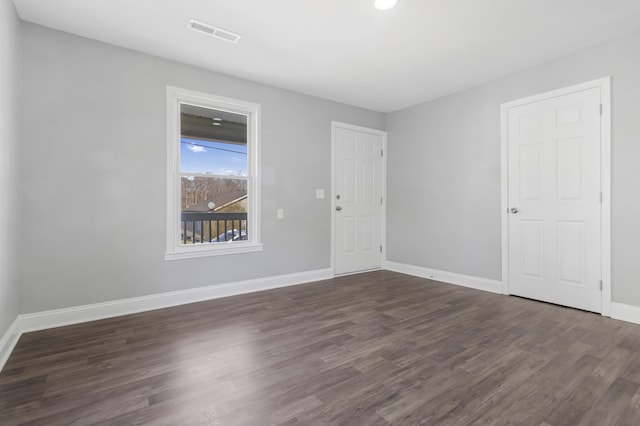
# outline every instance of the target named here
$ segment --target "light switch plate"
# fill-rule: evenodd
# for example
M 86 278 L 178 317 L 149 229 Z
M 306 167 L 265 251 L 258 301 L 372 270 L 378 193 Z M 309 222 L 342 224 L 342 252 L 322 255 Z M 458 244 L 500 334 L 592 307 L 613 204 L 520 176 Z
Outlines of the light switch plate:
M 277 219 L 283 219 L 284 217 L 284 210 L 282 209 L 277 209 Z
M 324 189 L 316 189 L 316 199 L 324 199 L 325 197 L 325 193 Z

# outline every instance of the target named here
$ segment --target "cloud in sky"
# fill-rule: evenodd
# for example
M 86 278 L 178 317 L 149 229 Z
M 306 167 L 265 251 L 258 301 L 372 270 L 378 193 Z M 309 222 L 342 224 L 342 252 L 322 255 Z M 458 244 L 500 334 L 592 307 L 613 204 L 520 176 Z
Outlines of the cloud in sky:
M 225 168 L 219 168 L 217 172 L 217 174 L 222 175 L 235 175 L 235 173 L 233 170 Z
M 207 152 L 207 151 L 204 147 L 197 145 L 187 145 L 188 149 L 192 151 L 194 153 L 200 153 Z

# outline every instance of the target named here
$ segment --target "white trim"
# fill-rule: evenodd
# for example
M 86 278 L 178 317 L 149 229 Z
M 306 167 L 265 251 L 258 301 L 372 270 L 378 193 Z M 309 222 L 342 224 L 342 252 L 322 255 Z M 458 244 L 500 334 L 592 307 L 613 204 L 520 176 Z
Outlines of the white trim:
M 21 332 L 29 332 L 131 314 L 220 298 L 319 281 L 332 278 L 332 272 L 329 268 L 312 271 L 269 277 L 170 292 L 75 307 L 48 311 L 30 314 L 19 315 Z
M 164 260 L 176 260 L 200 257 L 244 253 L 264 250 L 260 238 L 260 199 L 260 170 L 261 153 L 259 140 L 261 130 L 260 114 L 261 108 L 260 104 L 243 101 L 175 87 L 167 85 L 167 195 L 166 250 L 164 256 Z M 195 246 L 181 245 L 179 235 L 180 210 L 179 206 L 180 194 L 179 178 L 181 174 L 179 169 L 180 153 L 180 145 L 179 106 L 181 102 L 213 109 L 217 109 L 247 115 L 248 119 L 247 131 L 248 171 L 248 176 L 240 178 L 248 180 L 248 193 L 247 202 L 249 214 L 248 219 L 248 226 L 250 230 L 249 241 L 230 244 L 207 244 Z
M 18 316 L 13 322 L 5 333 L 0 340 L 0 372 L 3 369 L 9 357 L 16 345 L 21 335 L 20 324 L 20 317 Z
M 637 324 L 640 324 L 640 307 L 632 305 L 628 305 L 614 302 L 611 305 L 611 318 Z
M 315 282 L 333 278 L 333 273 L 331 269 L 316 270 L 262 278 L 157 294 L 69 308 L 19 315 L 0 340 L 0 372 L 4 366 L 20 337 L 24 333 L 132 314 L 226 297 Z
M 509 285 L 508 281 L 509 273 L 509 261 L 508 252 L 509 242 L 508 193 L 508 151 L 507 147 L 508 141 L 508 135 L 507 116 L 508 112 L 506 104 L 502 104 L 501 107 L 501 290 L 502 294 L 509 295 Z
M 494 293 L 501 294 L 502 290 L 502 283 L 497 280 L 464 275 L 445 271 L 438 270 L 412 265 L 389 261 L 385 261 L 385 269 L 391 271 L 433 280 Z
M 602 226 L 601 233 L 602 242 L 601 253 L 601 270 L 603 284 L 602 291 L 602 309 L 601 314 L 604 316 L 611 316 L 612 312 L 612 297 L 611 236 L 611 147 L 612 130 L 611 125 L 612 120 L 611 109 L 611 77 L 600 79 L 602 112 L 601 123 L 601 189 L 603 196 L 601 211 L 601 222 Z
M 381 268 L 385 264 L 387 257 L 387 181 L 387 169 L 388 147 L 388 132 L 383 132 L 382 148 L 383 152 L 382 159 L 382 195 L 383 199 L 381 217 L 381 242 L 382 246 L 381 259 Z
M 601 260 L 602 276 L 601 315 L 610 317 L 612 308 L 611 253 L 611 99 L 611 77 L 603 78 L 509 102 L 501 104 L 501 218 L 502 240 L 502 294 L 509 294 L 508 266 L 509 262 L 508 249 L 508 155 L 508 140 L 507 115 L 510 108 L 551 98 L 578 92 L 594 88 L 600 88 L 601 102 L 603 109 L 601 119 L 601 190 L 603 197 L 601 208 Z
M 206 245 L 197 245 L 184 247 L 184 249 L 179 252 L 173 253 L 164 253 L 164 260 L 180 260 L 222 255 L 239 254 L 252 252 L 263 251 L 263 244 L 252 244 L 242 245 L 242 242 L 236 242 L 232 245 L 227 242 L 221 242 L 218 244 L 225 245 L 220 247 L 213 247 Z
M 382 185 L 381 189 L 383 201 L 381 209 L 381 230 L 380 241 L 382 246 L 380 270 L 386 262 L 386 240 L 387 192 L 387 152 L 388 133 L 385 131 L 353 125 L 336 121 L 331 121 L 331 201 L 330 205 L 331 211 L 331 230 L 330 267 L 335 277 L 335 229 L 336 225 L 335 220 L 336 196 L 335 168 L 336 136 L 336 130 L 339 128 L 381 136 L 382 138 L 381 146 L 383 153 L 381 160 L 381 179 Z M 366 272 L 364 271 L 354 271 L 354 273 Z M 349 273 L 340 275 L 349 275 Z
M 333 269 L 323 269 L 277 276 L 224 284 L 113 301 L 70 308 L 19 315 L 0 339 L 0 371 L 2 370 L 22 333 L 30 332 L 142 312 L 237 295 L 331 279 L 333 275 Z M 501 281 L 469 276 L 389 261 L 384 261 L 384 269 L 391 271 L 499 294 L 501 293 Z M 620 320 L 640 324 L 640 307 L 616 303 L 612 303 L 611 317 Z

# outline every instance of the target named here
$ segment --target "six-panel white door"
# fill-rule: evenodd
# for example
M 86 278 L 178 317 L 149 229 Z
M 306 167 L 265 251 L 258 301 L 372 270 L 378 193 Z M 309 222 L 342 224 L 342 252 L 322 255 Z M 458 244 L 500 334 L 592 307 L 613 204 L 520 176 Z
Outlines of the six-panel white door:
M 526 297 L 601 313 L 601 160 L 600 113 L 601 96 L 599 87 L 510 108 L 507 117 L 508 158 L 509 252 L 509 293 Z
M 334 128 L 335 199 L 334 210 L 335 219 L 334 252 L 334 273 L 342 274 L 381 268 L 382 175 L 382 160 L 381 155 L 383 136 L 380 132 L 371 132 L 338 126 Z

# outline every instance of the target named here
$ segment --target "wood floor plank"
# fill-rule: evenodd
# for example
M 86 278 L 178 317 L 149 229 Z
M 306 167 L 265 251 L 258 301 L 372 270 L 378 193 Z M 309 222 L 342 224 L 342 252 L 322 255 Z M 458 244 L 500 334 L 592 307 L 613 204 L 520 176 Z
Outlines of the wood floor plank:
M 515 297 L 506 297 L 386 271 L 379 271 L 297 286 L 226 298 L 26 334 L 22 336 L 0 375 L 0 425 L 195 425 L 242 426 L 337 425 L 361 426 L 416 425 L 640 425 L 640 326 L 604 318 L 594 314 Z

